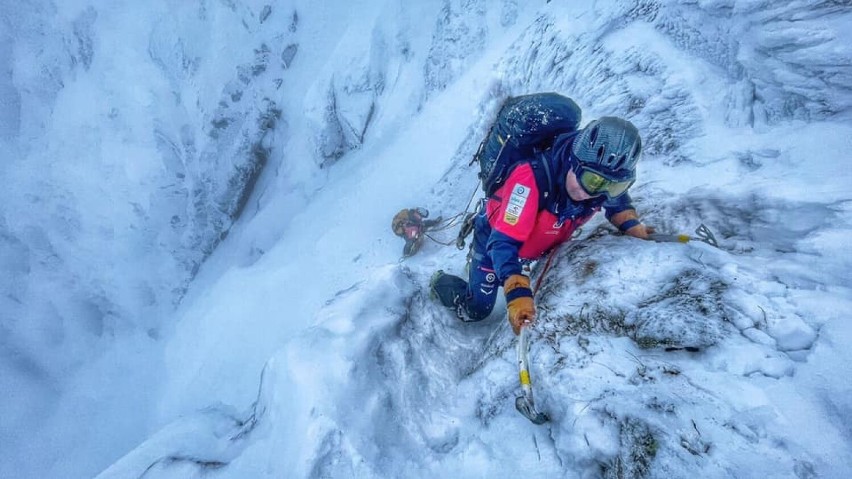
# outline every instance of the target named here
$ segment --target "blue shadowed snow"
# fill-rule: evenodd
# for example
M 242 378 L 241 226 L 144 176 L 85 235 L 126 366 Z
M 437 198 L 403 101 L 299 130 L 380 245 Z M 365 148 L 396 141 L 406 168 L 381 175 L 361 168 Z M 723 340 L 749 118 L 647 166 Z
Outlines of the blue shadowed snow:
M 184 478 L 189 477 L 687 477 L 846 477 L 852 468 L 850 352 L 852 177 L 842 163 L 852 148 L 852 14 L 837 2 L 670 2 L 463 0 L 412 2 L 123 2 L 108 4 L 36 1 L 0 8 L 0 269 L 0 477 Z M 582 106 L 584 123 L 603 115 L 623 115 L 639 127 L 646 148 L 632 195 L 644 221 L 667 233 L 691 233 L 702 222 L 715 232 L 720 249 L 701 243 L 649 243 L 621 236 L 600 217 L 587 224 L 579 238 L 561 248 L 536 297 L 538 313 L 530 354 L 536 406 L 552 419 L 536 427 L 514 409 L 518 381 L 514 339 L 498 304 L 491 319 L 464 325 L 428 295 L 428 279 L 437 268 L 463 275 L 466 252 L 428 241 L 415 257 L 400 260 L 403 244 L 389 229 L 394 212 L 417 204 L 446 219 L 463 212 L 480 184 L 469 161 L 506 96 L 555 90 Z M 454 241 L 457 226 L 434 234 L 439 241 Z

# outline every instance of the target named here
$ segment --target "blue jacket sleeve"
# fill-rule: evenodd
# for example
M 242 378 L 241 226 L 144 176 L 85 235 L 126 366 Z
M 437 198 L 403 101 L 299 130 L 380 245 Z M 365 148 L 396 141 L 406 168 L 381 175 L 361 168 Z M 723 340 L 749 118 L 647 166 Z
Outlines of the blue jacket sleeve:
M 628 193 L 625 193 L 615 198 L 606 200 L 603 205 L 605 211 L 605 215 L 608 220 L 614 215 L 623 211 L 634 209 L 632 199 Z
M 486 248 L 486 252 L 492 260 L 495 271 L 499 281 L 503 283 L 510 275 L 522 273 L 522 267 L 519 261 L 519 252 L 522 242 L 516 240 L 496 230 L 491 231 Z

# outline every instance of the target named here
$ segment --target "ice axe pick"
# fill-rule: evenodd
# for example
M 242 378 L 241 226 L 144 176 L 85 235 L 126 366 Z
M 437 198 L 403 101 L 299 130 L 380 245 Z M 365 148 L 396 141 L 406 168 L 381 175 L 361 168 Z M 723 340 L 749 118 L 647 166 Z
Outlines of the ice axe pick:
M 649 235 L 649 239 L 658 242 L 672 242 L 687 243 L 691 241 L 698 241 L 706 243 L 717 248 L 719 247 L 718 243 L 714 235 L 706 225 L 702 224 L 695 230 L 695 236 L 685 235 L 687 234 L 669 234 L 653 233 Z

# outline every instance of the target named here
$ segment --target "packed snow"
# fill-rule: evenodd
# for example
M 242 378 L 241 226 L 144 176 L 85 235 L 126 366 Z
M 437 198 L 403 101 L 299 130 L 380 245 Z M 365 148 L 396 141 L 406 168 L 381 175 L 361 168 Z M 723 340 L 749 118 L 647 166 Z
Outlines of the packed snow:
M 0 478 L 526 477 L 639 478 L 674 477 L 847 478 L 852 472 L 852 274 L 852 174 L 843 163 L 852 149 L 852 10 L 850 2 L 749 0 L 520 2 L 516 0 L 328 1 L 91 2 L 87 0 L 3 2 L 0 11 L 0 224 Z M 585 225 L 578 237 L 532 268 L 539 317 L 531 332 L 531 373 L 536 405 L 551 421 L 536 426 L 514 409 L 520 393 L 515 343 L 500 299 L 493 315 L 481 323 L 463 323 L 429 296 L 428 279 L 437 268 L 463 276 L 467 252 L 454 247 L 459 218 L 481 194 L 472 157 L 505 97 L 550 90 L 572 97 L 583 109 L 583 123 L 602 115 L 623 115 L 640 127 L 646 147 L 633 195 L 643 220 L 660 232 L 692 235 L 689 243 L 647 242 L 621 235 L 600 217 Z M 412 258 L 401 258 L 403 243 L 389 228 L 398 209 L 420 205 L 450 222 Z M 716 235 L 718 248 L 701 241 L 695 232 L 702 223 Z

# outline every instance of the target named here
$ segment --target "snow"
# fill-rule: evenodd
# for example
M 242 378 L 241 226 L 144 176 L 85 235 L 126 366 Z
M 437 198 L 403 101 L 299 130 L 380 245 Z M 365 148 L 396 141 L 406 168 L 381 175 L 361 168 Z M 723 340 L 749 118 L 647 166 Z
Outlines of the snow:
M 0 293 L 0 477 L 184 478 L 189 477 L 688 477 L 847 477 L 852 469 L 851 309 L 852 173 L 841 164 L 852 148 L 851 12 L 832 2 L 701 1 L 697 2 L 527 2 L 496 0 L 277 2 L 121 2 L 109 5 L 80 1 L 3 3 L 0 51 Z M 618 235 L 599 217 L 587 224 L 579 237 L 559 250 L 536 295 L 539 318 L 531 334 L 531 372 L 537 407 L 552 419 L 536 427 L 513 408 L 519 389 L 515 344 L 499 299 L 494 315 L 481 323 L 462 323 L 428 296 L 428 280 L 436 268 L 463 275 L 466 251 L 428 241 L 416 256 L 401 260 L 402 241 L 390 232 L 390 218 L 402 207 L 423 206 L 447 219 L 463 211 L 478 192 L 477 167 L 467 165 L 504 97 L 537 91 L 569 94 L 584 110 L 583 124 L 602 114 L 626 116 L 641 128 L 646 149 L 633 195 L 643 219 L 662 232 L 691 234 L 702 222 L 714 232 L 720 245 L 645 242 Z M 440 241 L 454 241 L 455 227 L 435 233 Z

